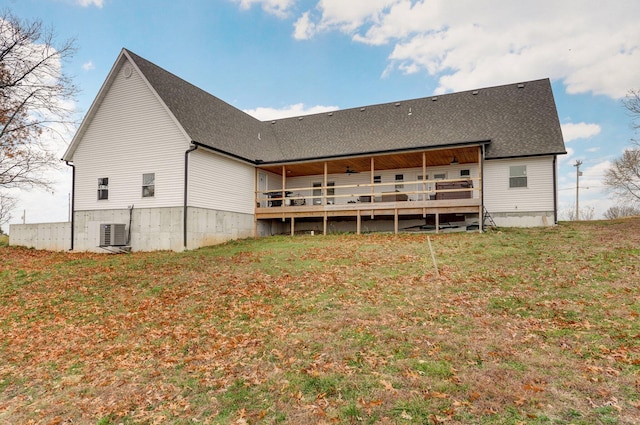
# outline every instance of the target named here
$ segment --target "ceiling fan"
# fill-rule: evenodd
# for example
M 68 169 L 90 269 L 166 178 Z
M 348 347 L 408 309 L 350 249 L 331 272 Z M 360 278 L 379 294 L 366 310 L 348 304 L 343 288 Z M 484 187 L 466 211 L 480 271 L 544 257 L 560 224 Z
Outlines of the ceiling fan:
M 347 165 L 345 173 L 348 174 L 353 174 L 358 173 L 360 172 L 352 169 L 348 166 Z

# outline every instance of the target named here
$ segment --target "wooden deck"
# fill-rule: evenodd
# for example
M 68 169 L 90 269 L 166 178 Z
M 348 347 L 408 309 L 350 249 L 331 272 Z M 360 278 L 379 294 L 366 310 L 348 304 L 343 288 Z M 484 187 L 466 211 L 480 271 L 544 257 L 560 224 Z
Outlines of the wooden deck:
M 398 222 L 404 216 L 420 216 L 435 215 L 436 232 L 439 228 L 439 215 L 444 214 L 458 214 L 463 213 L 478 214 L 479 220 L 482 215 L 482 206 L 479 198 L 467 198 L 465 199 L 431 200 L 423 201 L 407 201 L 335 204 L 323 205 L 304 205 L 298 206 L 292 205 L 265 207 L 256 207 L 255 212 L 256 220 L 278 219 L 291 221 L 291 234 L 295 233 L 295 220 L 309 218 L 324 218 L 324 232 L 326 235 L 326 224 L 328 219 L 340 217 L 355 217 L 357 222 L 356 232 L 360 234 L 362 217 L 393 216 L 395 233 L 398 233 Z

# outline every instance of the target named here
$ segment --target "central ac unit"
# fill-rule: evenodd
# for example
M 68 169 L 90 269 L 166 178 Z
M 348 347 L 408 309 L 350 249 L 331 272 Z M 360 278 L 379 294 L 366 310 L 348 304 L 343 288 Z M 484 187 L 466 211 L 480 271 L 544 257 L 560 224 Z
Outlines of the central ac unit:
M 126 224 L 119 224 L 111 223 L 109 224 L 100 224 L 100 246 L 125 246 L 127 243 Z

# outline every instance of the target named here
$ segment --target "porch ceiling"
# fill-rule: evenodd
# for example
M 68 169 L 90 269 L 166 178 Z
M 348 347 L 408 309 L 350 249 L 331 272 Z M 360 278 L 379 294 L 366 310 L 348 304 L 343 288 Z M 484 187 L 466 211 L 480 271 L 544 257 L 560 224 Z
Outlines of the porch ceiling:
M 455 157 L 459 164 L 478 163 L 478 145 L 466 147 L 426 151 L 426 167 L 449 165 Z M 374 170 L 384 170 L 422 167 L 423 162 L 423 150 L 414 152 L 374 155 Z M 260 166 L 257 168 L 281 175 L 284 165 L 287 177 L 292 177 L 308 175 L 324 175 L 324 161 L 311 161 L 307 162 Z M 346 173 L 348 169 L 354 172 L 370 172 L 372 156 L 363 156 L 327 160 L 327 174 L 335 174 Z

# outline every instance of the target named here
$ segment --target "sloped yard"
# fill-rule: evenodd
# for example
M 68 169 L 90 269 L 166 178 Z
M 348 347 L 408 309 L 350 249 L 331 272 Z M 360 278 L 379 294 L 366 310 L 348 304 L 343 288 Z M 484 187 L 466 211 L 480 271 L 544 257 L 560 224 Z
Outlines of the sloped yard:
M 425 235 L 350 235 L 279 237 L 242 241 L 180 254 L 166 252 L 113 255 L 54 253 L 0 246 L 0 424 L 63 424 L 314 423 L 451 424 L 629 424 L 640 423 L 640 218 L 608 222 L 565 223 L 554 228 L 431 235 L 441 277 L 436 278 Z

